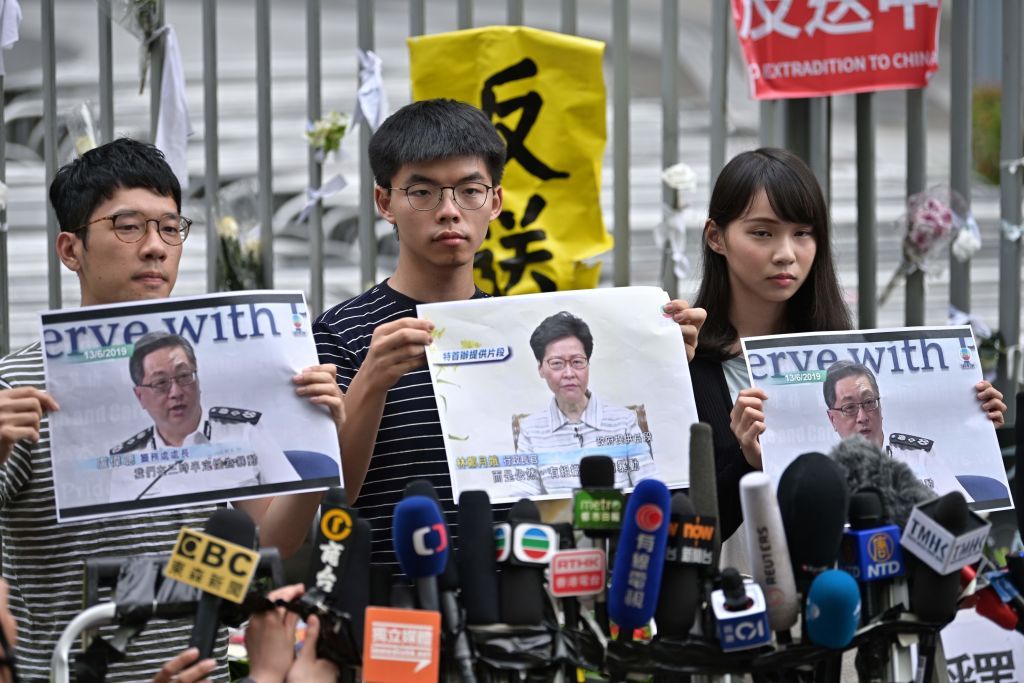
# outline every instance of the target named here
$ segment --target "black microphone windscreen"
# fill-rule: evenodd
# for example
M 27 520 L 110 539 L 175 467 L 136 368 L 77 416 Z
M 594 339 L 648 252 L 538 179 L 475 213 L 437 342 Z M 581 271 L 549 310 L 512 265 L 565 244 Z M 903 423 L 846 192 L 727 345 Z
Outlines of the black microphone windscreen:
M 613 459 L 606 455 L 589 455 L 583 457 L 579 463 L 579 475 L 581 488 L 613 488 L 615 481 L 615 467 Z
M 970 512 L 965 498 L 957 491 L 952 491 L 940 497 L 935 505 L 933 519 L 954 535 L 959 535 L 966 531 L 970 521 Z
M 848 491 L 845 477 L 839 466 L 825 454 L 812 452 L 800 455 L 787 466 L 780 479 L 777 494 L 788 546 L 795 574 L 806 579 L 832 567 L 838 555 L 848 508 Z
M 344 575 L 341 582 L 343 589 L 338 594 L 338 608 L 350 615 L 353 635 L 358 652 L 362 652 L 364 636 L 365 614 L 369 602 L 371 590 L 371 548 L 372 526 L 366 519 L 358 518 L 355 522 L 355 528 L 347 550 L 349 556 L 346 562 Z
M 370 569 L 370 585 L 369 604 L 375 606 L 387 607 L 391 606 L 391 590 L 394 580 L 394 565 L 385 565 L 371 564 Z
M 660 636 L 680 640 L 687 638 L 692 627 L 701 597 L 701 589 L 698 572 L 695 566 L 666 562 L 654 617 Z M 676 523 L 677 518 L 695 516 L 695 509 L 691 500 L 686 494 L 678 492 L 672 495 L 670 512 L 672 523 Z M 670 527 L 670 534 L 679 535 L 678 531 Z M 668 543 L 672 544 L 674 539 L 670 537 Z
M 848 513 L 848 520 L 852 529 L 860 530 L 878 527 L 886 523 L 881 497 L 876 487 L 864 487 L 853 493 L 850 498 Z
M 504 565 L 500 575 L 500 611 L 502 623 L 515 626 L 531 626 L 543 623 L 545 590 L 543 586 L 542 573 L 533 567 Z
M 456 591 L 459 585 L 458 568 L 458 562 L 454 545 L 450 545 L 444 572 L 437 577 L 438 589 L 442 591 Z M 403 493 L 405 497 L 417 495 L 424 496 L 432 499 L 436 502 L 444 517 L 444 510 L 434 486 L 428 479 L 417 479 L 407 483 Z M 455 538 L 449 538 L 450 543 L 454 543 Z
M 539 510 L 535 502 L 527 498 L 522 498 L 512 505 L 508 513 L 508 520 L 541 523 L 541 516 Z
M 864 487 L 875 487 L 881 495 L 883 509 L 895 524 L 902 528 L 906 523 L 915 505 L 934 498 L 934 492 L 919 480 L 907 464 L 884 453 L 880 448 L 858 434 L 843 440 L 832 449 L 830 456 L 844 470 L 848 490 L 854 491 Z
M 713 541 L 714 564 L 717 568 L 721 545 L 721 534 L 718 527 L 719 513 L 717 491 L 717 479 L 712 430 L 710 425 L 701 422 L 691 425 L 690 431 L 689 454 L 690 497 L 697 514 L 716 518 L 716 528 Z
M 255 546 L 256 538 L 256 529 L 252 518 L 242 510 L 228 507 L 218 509 L 212 513 L 204 526 L 205 533 L 250 549 Z
M 493 512 L 487 491 L 469 490 L 460 494 L 457 516 L 460 534 L 458 552 L 459 575 L 461 580 L 462 600 L 465 609 L 467 624 L 491 624 L 500 622 L 498 571 L 495 549 Z

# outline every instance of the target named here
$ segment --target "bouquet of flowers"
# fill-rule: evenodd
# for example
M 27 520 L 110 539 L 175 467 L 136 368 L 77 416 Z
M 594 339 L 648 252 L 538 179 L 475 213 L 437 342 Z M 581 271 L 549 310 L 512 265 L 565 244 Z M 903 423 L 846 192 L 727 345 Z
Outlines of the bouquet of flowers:
M 687 164 L 679 163 L 664 169 L 661 176 L 662 181 L 667 187 L 675 191 L 675 206 L 663 205 L 663 221 L 656 226 L 654 233 L 655 242 L 671 260 L 671 267 L 676 278 L 684 278 L 690 270 L 690 263 L 685 254 L 685 245 L 686 215 L 688 211 L 688 204 L 685 199 L 685 193 L 695 192 L 697 187 L 696 173 Z
M 151 60 L 151 52 L 152 40 L 157 31 L 161 28 L 161 5 L 164 0 L 99 0 L 101 8 L 108 8 L 112 20 L 134 35 L 140 42 L 140 95 L 144 91 L 147 71 Z
M 327 155 L 339 151 L 341 142 L 350 124 L 350 117 L 346 114 L 333 111 L 314 122 L 308 122 L 305 137 L 309 145 L 317 151 L 319 161 L 323 163 Z
M 233 183 L 223 188 L 217 195 L 216 226 L 219 238 L 217 277 L 218 291 L 234 291 L 264 288 L 260 250 L 260 226 L 257 202 L 259 190 L 258 182 L 254 177 Z
M 945 262 L 945 248 L 954 242 L 954 251 L 961 260 L 966 260 L 980 245 L 977 227 L 972 218 L 967 215 L 966 204 L 959 194 L 944 186 L 937 186 L 913 195 L 908 199 L 907 212 L 896 224 L 906 230 L 902 243 L 902 260 L 880 297 L 879 304 L 884 304 L 901 280 L 911 273 L 921 271 L 935 274 L 941 272 Z

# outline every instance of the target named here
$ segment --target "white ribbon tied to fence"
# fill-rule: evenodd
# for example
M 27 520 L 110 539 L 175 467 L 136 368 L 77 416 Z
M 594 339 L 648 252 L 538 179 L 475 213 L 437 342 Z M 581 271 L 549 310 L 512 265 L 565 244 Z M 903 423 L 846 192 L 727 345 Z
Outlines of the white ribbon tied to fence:
M 300 223 L 305 222 L 311 212 L 318 202 L 323 200 L 339 192 L 347 186 L 347 181 L 342 174 L 337 174 L 331 178 L 319 188 L 307 188 L 307 202 L 304 207 L 297 220 Z
M 184 72 L 180 50 L 176 34 L 172 26 L 165 25 L 153 34 L 151 40 L 156 40 L 163 36 L 165 43 L 165 53 L 163 65 L 160 99 L 160 109 L 157 124 L 155 144 L 164 154 L 169 165 L 178 179 L 183 190 L 188 188 L 187 139 L 193 132 L 187 104 Z
M 382 60 L 372 51 L 365 51 L 358 48 L 357 53 L 359 64 L 359 87 L 357 93 L 357 105 L 353 120 L 353 127 L 364 120 L 373 132 L 382 124 L 388 113 L 388 98 L 383 84 L 382 69 Z
M 11 48 L 19 39 L 19 27 L 22 17 L 21 9 L 18 0 L 0 0 L 0 76 L 5 75 L 4 51 Z

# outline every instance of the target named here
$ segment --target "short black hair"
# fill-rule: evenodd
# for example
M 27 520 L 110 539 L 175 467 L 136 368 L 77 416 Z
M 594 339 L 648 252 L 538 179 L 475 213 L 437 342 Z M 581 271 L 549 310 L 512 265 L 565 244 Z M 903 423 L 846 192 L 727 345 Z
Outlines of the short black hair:
M 823 384 L 823 397 L 828 408 L 833 410 L 836 398 L 835 387 L 839 380 L 852 376 L 867 376 L 876 394 L 880 399 L 880 394 L 874 373 L 863 364 L 847 360 L 841 360 L 830 365 L 826 372 L 826 378 Z
M 178 180 L 159 149 L 152 145 L 128 138 L 120 138 L 90 150 L 58 170 L 49 188 L 49 197 L 62 231 L 72 232 L 84 225 L 97 207 L 121 189 L 147 189 L 159 195 L 173 198 L 179 213 L 181 209 L 181 188 Z
M 129 370 L 132 381 L 137 387 L 144 381 L 144 360 L 147 355 L 162 348 L 177 347 L 183 348 L 193 368 L 197 369 L 196 357 L 191 343 L 182 336 L 162 331 L 153 331 L 144 335 L 135 343 L 132 355 L 129 362 Z
M 593 338 L 588 325 L 580 318 L 566 311 L 561 311 L 543 320 L 534 331 L 530 338 L 530 345 L 538 362 L 542 362 L 547 346 L 551 343 L 560 339 L 571 337 L 579 339 L 583 346 L 586 357 L 590 358 L 593 351 Z
M 464 157 L 478 158 L 483 161 L 491 177 L 490 182 L 496 186 L 501 182 L 507 153 L 505 144 L 487 115 L 479 109 L 466 103 L 450 99 L 428 99 L 408 104 L 389 116 L 372 136 L 368 150 L 370 164 L 377 185 L 383 188 L 390 188 L 393 177 L 403 165 Z

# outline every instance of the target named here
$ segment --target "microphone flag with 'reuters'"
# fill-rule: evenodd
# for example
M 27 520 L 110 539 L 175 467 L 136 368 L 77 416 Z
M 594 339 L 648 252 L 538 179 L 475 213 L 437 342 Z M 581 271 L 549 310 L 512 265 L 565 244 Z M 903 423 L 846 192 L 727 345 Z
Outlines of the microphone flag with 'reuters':
M 671 504 L 670 495 L 666 486 L 657 480 L 648 479 L 638 483 L 627 503 L 608 596 L 608 611 L 612 620 L 628 633 L 645 626 L 653 617 L 658 598 L 663 570 Z
M 745 524 L 746 545 L 754 579 L 764 592 L 770 628 L 774 631 L 787 631 L 795 625 L 799 616 L 800 608 L 790 555 L 782 519 L 778 504 L 770 478 L 762 472 L 750 472 L 740 480 L 740 498 Z

